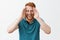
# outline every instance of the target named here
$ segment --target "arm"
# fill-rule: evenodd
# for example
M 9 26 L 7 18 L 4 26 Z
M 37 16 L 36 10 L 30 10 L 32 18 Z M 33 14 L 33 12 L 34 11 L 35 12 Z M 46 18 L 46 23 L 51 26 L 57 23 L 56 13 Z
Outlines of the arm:
M 24 15 L 25 9 L 23 9 L 22 13 L 13 24 L 9 27 L 8 27 L 7 31 L 9 32 L 7 33 L 11 33 L 14 32 L 17 28 L 18 30 L 18 24 L 24 17 Z
M 18 24 L 22 19 L 22 17 L 20 15 L 19 18 L 9 27 L 8 27 L 7 31 L 9 32 L 7 33 L 11 33 L 14 32 L 17 28 L 18 30 Z
M 38 17 L 39 18 L 36 18 L 39 23 L 41 24 L 41 28 L 46 34 L 50 34 L 51 32 L 51 27 L 50 29 L 49 25 L 46 24 L 42 19 Z
M 34 10 L 34 18 L 41 24 L 41 28 L 46 34 L 50 34 L 51 32 L 51 27 L 50 29 L 49 25 L 46 24 L 39 16 L 39 14 L 37 10 L 35 9 L 37 8 L 32 9 Z

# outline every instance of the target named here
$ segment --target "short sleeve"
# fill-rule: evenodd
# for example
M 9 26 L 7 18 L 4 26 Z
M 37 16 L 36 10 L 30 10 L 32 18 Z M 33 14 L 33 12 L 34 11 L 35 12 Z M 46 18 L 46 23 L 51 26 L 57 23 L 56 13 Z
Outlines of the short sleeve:
M 40 23 L 35 19 L 36 21 L 36 25 L 40 27 Z
M 18 23 L 18 28 L 20 29 L 21 22 Z
M 37 21 L 38 26 L 40 27 L 40 23 Z
M 23 23 L 24 20 L 22 19 L 18 24 L 18 28 L 21 29 L 22 29 Z
M 20 26 L 20 22 L 19 21 L 18 26 Z
M 20 30 L 22 26 L 22 22 L 21 20 L 18 24 L 18 26 L 19 30 Z

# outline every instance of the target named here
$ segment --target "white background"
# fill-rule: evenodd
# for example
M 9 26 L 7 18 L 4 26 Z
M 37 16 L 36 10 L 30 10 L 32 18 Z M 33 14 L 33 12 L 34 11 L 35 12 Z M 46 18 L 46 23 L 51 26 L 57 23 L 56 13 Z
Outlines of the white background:
M 19 40 L 19 36 L 18 32 L 19 34 L 18 30 L 14 31 L 12 34 L 8 34 L 7 32 L 7 28 L 14 22 L 15 22 L 15 21 L 18 17 L 19 15 L 20 17 L 21 12 L 24 7 L 24 6 L 26 3 L 31 1 L 35 3 L 37 7 L 38 12 L 39 10 L 40 17 L 44 19 L 45 22 L 49 25 L 50 25 L 51 29 L 51 34 L 49 35 L 45 34 L 41 29 L 40 34 L 40 40 L 60 40 L 60 30 L 59 32 L 60 28 L 60 17 L 59 19 L 60 13 L 60 0 L 32 0 L 34 1 L 30 0 L 0 0 L 0 40 Z

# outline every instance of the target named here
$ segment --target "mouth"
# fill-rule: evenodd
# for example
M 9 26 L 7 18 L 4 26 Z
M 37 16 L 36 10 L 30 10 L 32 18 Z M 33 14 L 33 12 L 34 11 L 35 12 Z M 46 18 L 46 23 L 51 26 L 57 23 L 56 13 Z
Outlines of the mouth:
M 27 17 L 32 17 L 32 15 L 27 15 Z
M 33 17 L 31 14 L 29 14 L 25 17 L 30 20 L 34 18 Z

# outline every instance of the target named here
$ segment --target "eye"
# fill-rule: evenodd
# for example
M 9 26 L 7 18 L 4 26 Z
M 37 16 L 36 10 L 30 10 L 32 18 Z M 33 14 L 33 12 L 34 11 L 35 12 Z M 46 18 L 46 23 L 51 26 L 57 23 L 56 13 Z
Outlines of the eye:
M 33 10 L 30 11 L 33 12 Z
M 33 10 L 30 10 L 30 12 L 33 12 Z
M 26 12 L 29 12 L 29 10 L 26 10 Z

